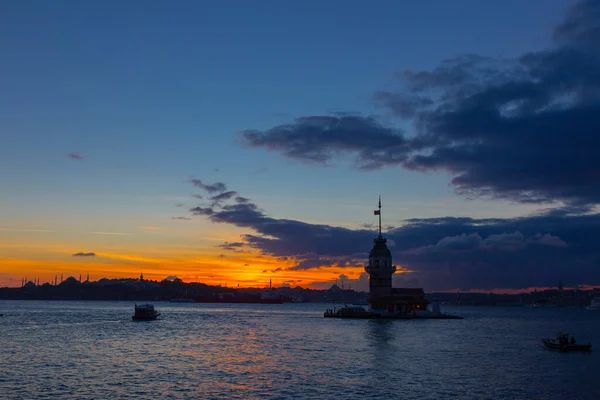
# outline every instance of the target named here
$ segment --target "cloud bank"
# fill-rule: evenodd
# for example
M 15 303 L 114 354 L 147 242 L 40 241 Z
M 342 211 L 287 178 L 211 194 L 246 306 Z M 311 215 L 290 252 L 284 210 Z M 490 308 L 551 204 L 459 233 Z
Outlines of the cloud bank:
M 566 285 L 600 284 L 600 252 L 597 243 L 600 233 L 600 215 L 575 213 L 571 209 L 545 211 L 532 216 L 505 219 L 443 218 L 409 219 L 403 226 L 391 229 L 385 235 L 390 243 L 395 263 L 405 272 L 394 277 L 398 285 L 424 286 L 427 290 L 517 288 L 540 286 L 555 286 L 561 278 Z M 291 219 L 279 219 L 271 217 L 256 204 L 249 200 L 243 203 L 237 203 L 234 197 L 226 201 L 201 205 L 190 209 L 191 214 L 206 218 L 214 223 L 228 224 L 249 229 L 250 233 L 242 235 L 239 242 L 227 242 L 217 246 L 228 251 L 253 250 L 286 262 L 293 262 L 292 270 L 304 270 L 330 266 L 345 267 L 364 266 L 377 232 L 369 229 L 352 229 L 321 224 L 313 224 Z M 366 206 L 365 219 L 370 214 Z
M 375 92 L 374 100 L 384 110 L 413 124 L 411 133 L 381 124 L 375 117 L 355 115 L 308 116 L 262 131 L 248 129 L 239 134 L 247 146 L 277 151 L 290 158 L 325 165 L 341 157 L 353 157 L 358 168 L 366 170 L 393 167 L 422 171 L 445 170 L 453 175 L 451 183 L 459 193 L 469 196 L 501 198 L 521 202 L 550 203 L 562 202 L 574 206 L 589 207 L 600 202 L 600 120 L 600 0 L 580 1 L 570 8 L 562 23 L 555 27 L 552 34 L 553 45 L 547 49 L 527 53 L 510 60 L 495 59 L 475 54 L 467 54 L 443 61 L 431 71 L 406 70 L 395 74 L 395 79 L 402 89 Z

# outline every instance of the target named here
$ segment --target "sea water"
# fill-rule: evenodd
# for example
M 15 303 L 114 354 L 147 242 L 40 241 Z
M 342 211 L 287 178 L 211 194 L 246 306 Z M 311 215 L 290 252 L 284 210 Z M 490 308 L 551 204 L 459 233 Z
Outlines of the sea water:
M 161 315 L 157 321 L 135 322 L 131 320 L 134 302 L 34 301 L 0 301 L 0 363 L 0 399 L 418 399 L 600 399 L 600 312 L 571 308 L 544 309 L 525 307 L 443 307 L 442 311 L 463 316 L 465 320 L 351 320 L 323 318 L 323 311 L 334 305 L 316 303 L 263 305 L 185 304 L 154 302 Z M 589 353 L 563 353 L 543 348 L 539 339 L 555 335 L 559 330 L 574 334 L 580 343 L 591 341 L 597 351 Z

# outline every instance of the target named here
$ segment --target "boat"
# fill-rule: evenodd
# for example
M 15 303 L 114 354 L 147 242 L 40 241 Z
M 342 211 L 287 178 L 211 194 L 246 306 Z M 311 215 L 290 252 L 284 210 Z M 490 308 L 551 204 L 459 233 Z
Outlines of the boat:
M 152 320 L 156 320 L 160 313 L 157 312 L 152 304 L 149 303 L 139 304 L 135 304 L 135 312 L 131 319 L 136 320 L 143 320 L 147 321 Z
M 594 310 L 592 311 L 600 310 L 600 297 L 595 297 L 597 298 L 592 299 L 591 303 L 587 308 L 586 306 L 586 310 Z
M 556 339 L 545 338 L 541 340 L 543 344 L 546 348 L 554 349 L 566 352 L 571 351 L 590 351 L 592 346 L 591 343 L 585 344 L 577 344 L 572 336 L 569 342 L 569 335 L 564 333 L 558 333 Z

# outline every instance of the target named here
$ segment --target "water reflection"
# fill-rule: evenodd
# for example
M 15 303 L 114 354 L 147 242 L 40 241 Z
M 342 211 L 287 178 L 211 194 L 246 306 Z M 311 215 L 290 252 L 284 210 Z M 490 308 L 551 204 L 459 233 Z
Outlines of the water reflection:
M 600 345 L 600 321 L 587 313 L 523 310 L 506 311 L 492 308 L 472 309 L 470 317 L 462 321 L 341 320 L 322 318 L 322 305 L 265 305 L 230 307 L 188 304 L 156 304 L 164 319 L 142 324 L 131 322 L 132 304 L 115 302 L 0 302 L 2 355 L 0 362 L 0 399 L 45 397 L 63 399 L 120 398 L 152 399 L 157 398 L 276 398 L 280 399 L 391 398 L 411 399 L 463 397 L 470 398 L 600 398 L 595 374 L 600 362 L 594 354 L 583 356 L 558 354 L 540 349 L 537 336 L 548 331 L 553 332 L 558 320 L 578 335 Z
M 376 351 L 383 351 L 390 342 L 395 339 L 392 331 L 397 323 L 397 321 L 389 320 L 373 320 L 366 320 L 369 333 L 367 336 L 372 343 L 375 347 Z

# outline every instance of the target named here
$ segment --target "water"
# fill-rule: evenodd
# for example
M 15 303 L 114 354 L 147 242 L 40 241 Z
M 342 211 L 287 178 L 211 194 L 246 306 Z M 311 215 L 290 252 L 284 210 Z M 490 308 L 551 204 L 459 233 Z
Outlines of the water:
M 133 302 L 0 301 L 0 389 L 0 399 L 223 399 L 596 399 L 600 398 L 600 313 L 576 309 L 549 309 L 485 307 L 446 307 L 444 311 L 464 316 L 464 320 L 385 321 L 325 319 L 322 314 L 329 304 L 234 305 L 154 303 L 163 319 L 150 322 L 132 322 Z M 582 342 L 592 341 L 598 351 L 589 353 L 562 353 L 541 348 L 539 339 L 562 330 L 572 333 Z

